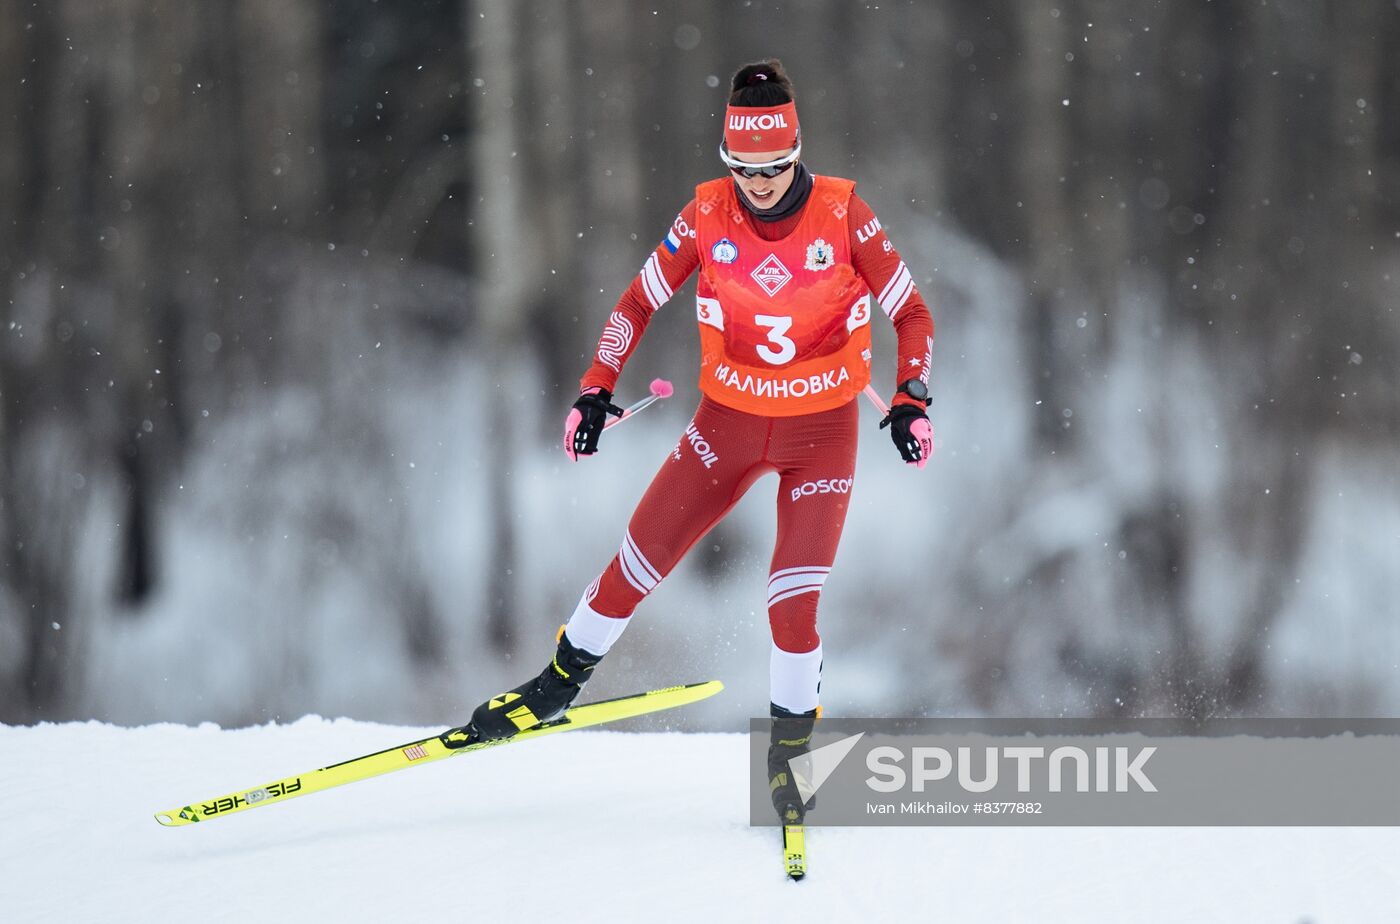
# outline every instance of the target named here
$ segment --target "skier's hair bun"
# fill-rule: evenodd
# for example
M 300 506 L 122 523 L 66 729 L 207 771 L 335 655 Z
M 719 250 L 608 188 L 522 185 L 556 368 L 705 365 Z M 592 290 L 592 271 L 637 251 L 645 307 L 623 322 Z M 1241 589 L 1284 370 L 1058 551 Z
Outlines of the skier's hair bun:
M 728 102 L 730 106 L 761 108 L 781 105 L 795 99 L 793 86 L 780 61 L 774 57 L 763 61 L 745 65 L 735 73 L 731 82 L 731 95 Z

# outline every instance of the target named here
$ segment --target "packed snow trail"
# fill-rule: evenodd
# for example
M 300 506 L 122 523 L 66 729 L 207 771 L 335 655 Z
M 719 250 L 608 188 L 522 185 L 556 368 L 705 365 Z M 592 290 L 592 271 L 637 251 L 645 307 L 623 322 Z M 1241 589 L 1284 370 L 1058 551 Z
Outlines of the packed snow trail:
M 0 728 L 0 922 L 363 921 L 450 914 L 481 920 L 655 921 L 896 920 L 976 921 L 1351 924 L 1400 920 L 1393 858 L 1400 855 L 1400 830 L 1384 828 L 818 828 L 808 830 L 809 876 L 799 884 L 784 879 L 776 829 L 748 827 L 747 738 L 738 734 L 580 732 L 434 764 L 200 825 L 167 830 L 152 819 L 158 809 L 344 759 L 439 731 L 308 717 L 290 725 L 228 730 L 165 725 L 129 729 L 96 723 Z

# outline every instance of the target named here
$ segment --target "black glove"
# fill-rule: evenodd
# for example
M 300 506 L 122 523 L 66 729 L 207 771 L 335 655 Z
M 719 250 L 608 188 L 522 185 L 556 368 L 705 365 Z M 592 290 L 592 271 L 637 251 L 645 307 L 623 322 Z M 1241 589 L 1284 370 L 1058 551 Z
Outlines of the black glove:
M 890 427 L 892 440 L 906 463 L 917 464 L 922 468 L 922 463 L 927 461 L 923 444 L 926 439 L 930 452 L 932 442 L 931 425 L 924 409 L 907 404 L 897 404 L 891 408 L 887 415 L 880 423 L 880 428 Z M 913 433 L 912 430 L 918 421 L 923 421 L 922 434 Z
M 572 457 L 594 454 L 608 414 L 621 417 L 625 411 L 611 403 L 612 395 L 607 389 L 600 389 L 595 392 L 580 394 L 566 420 L 564 451 Z

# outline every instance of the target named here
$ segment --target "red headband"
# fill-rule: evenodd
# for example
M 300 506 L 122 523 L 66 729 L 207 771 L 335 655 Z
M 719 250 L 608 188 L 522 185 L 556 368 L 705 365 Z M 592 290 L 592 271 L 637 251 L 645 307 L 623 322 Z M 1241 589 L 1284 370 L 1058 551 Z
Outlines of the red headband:
M 798 125 L 795 102 L 790 101 L 782 105 L 762 108 L 728 106 L 726 111 L 725 130 L 725 141 L 729 151 L 735 153 L 775 152 L 794 147 L 797 143 Z

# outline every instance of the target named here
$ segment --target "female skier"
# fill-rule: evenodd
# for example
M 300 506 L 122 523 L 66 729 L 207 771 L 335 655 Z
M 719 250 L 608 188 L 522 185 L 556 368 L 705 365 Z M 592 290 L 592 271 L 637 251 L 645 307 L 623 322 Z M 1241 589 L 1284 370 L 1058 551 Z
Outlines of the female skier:
M 892 322 L 898 335 L 898 368 L 887 426 L 904 461 L 922 468 L 934 446 L 926 409 L 933 334 L 932 320 L 908 270 L 868 205 L 853 193 L 854 181 L 810 173 L 801 161 L 801 140 L 792 84 L 777 59 L 743 66 L 733 77 L 720 156 L 731 175 L 702 183 L 612 311 L 564 427 L 564 450 L 572 460 L 594 453 L 608 414 L 620 415 L 611 391 L 652 316 L 697 268 L 697 314 L 701 340 L 700 403 L 697 412 L 637 506 L 616 556 L 587 588 L 560 635 L 554 658 L 538 677 L 477 707 L 470 724 L 482 739 L 506 737 L 562 714 L 627 626 L 636 607 L 763 474 L 778 473 L 777 535 L 768 584 L 768 612 L 771 630 L 770 711 L 785 724 L 775 737 L 769 765 L 786 768 L 786 757 L 803 749 L 817 715 L 822 655 L 816 624 L 818 597 L 835 557 L 853 482 L 860 393 L 870 378 L 872 299 Z M 785 774 L 773 784 L 775 807 L 802 815 L 801 801 Z

